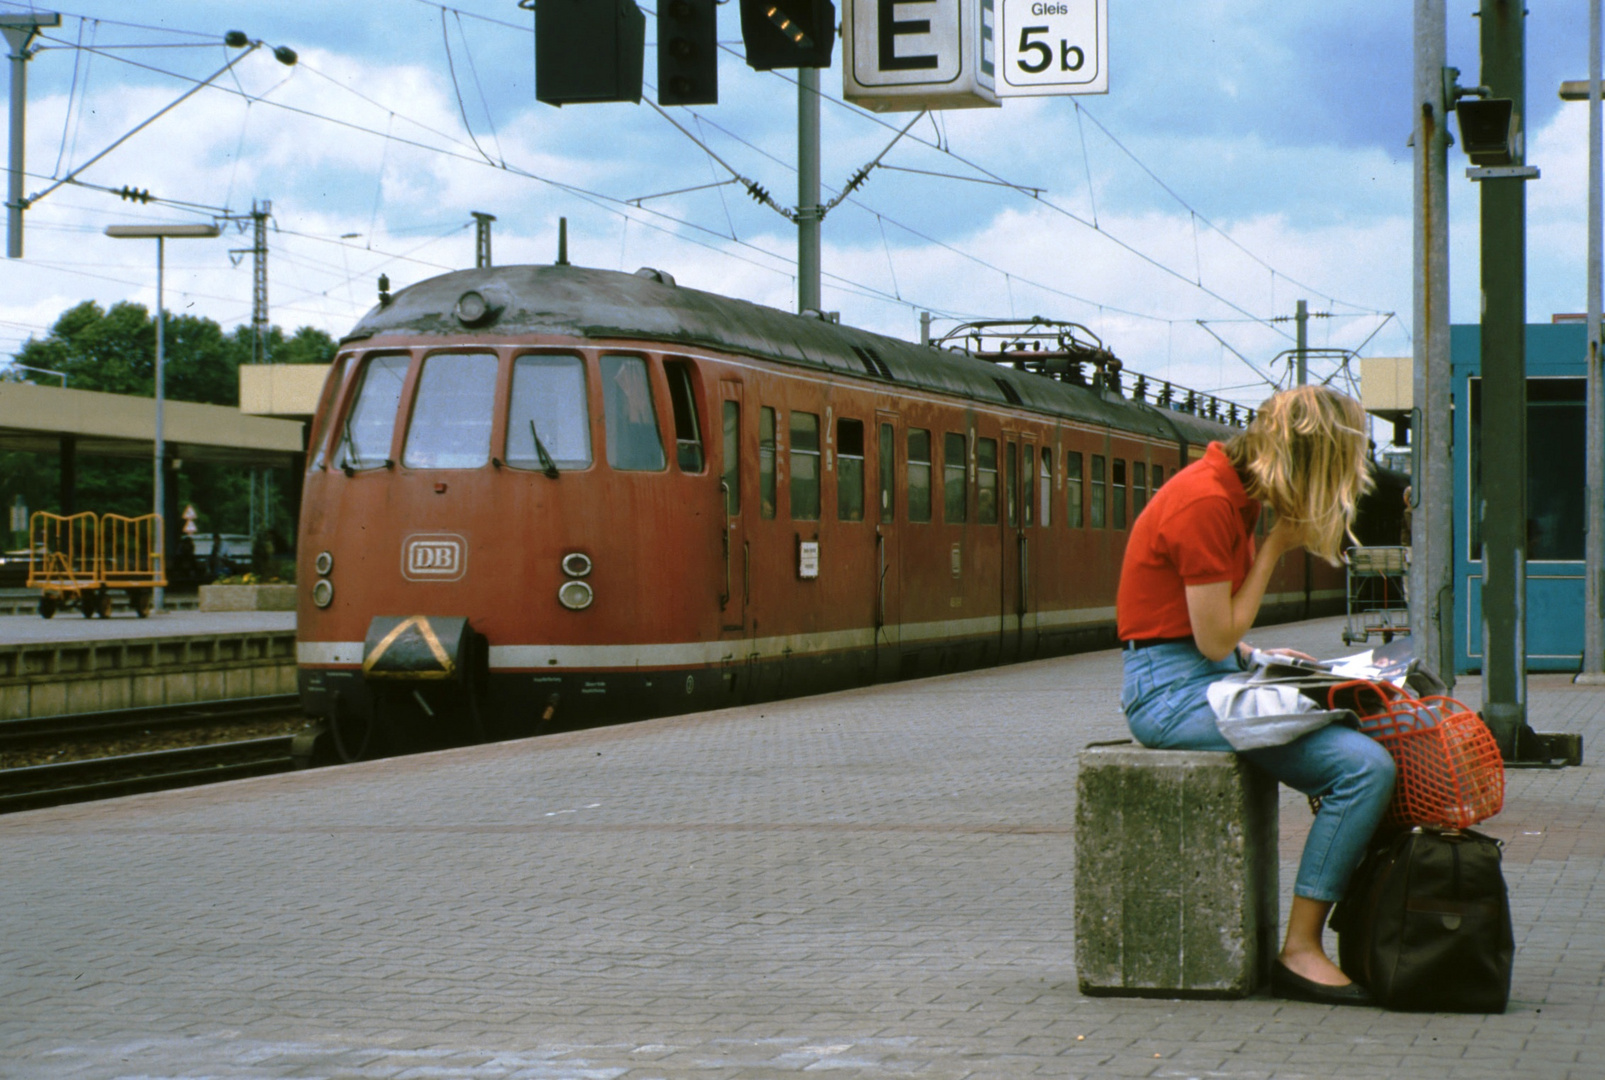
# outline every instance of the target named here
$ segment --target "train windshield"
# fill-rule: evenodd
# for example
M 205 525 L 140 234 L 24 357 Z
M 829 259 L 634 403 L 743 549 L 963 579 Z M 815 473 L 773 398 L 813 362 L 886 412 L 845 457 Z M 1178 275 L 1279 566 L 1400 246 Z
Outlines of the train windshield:
M 563 469 L 582 469 L 590 465 L 592 458 L 586 381 L 583 361 L 573 356 L 524 356 L 517 358 L 513 369 L 505 459 L 510 466 L 531 469 L 544 468 L 547 460 Z
M 404 380 L 410 363 L 408 354 L 371 357 L 365 367 L 357 396 L 338 439 L 334 463 L 335 467 L 374 468 L 387 464 Z
M 409 468 L 432 469 L 477 468 L 488 462 L 498 361 L 493 353 L 435 354 L 424 361 L 402 463 Z
M 604 355 L 600 361 L 605 410 L 607 455 L 610 466 L 618 470 L 659 471 L 667 467 L 646 365 L 641 357 L 622 355 Z

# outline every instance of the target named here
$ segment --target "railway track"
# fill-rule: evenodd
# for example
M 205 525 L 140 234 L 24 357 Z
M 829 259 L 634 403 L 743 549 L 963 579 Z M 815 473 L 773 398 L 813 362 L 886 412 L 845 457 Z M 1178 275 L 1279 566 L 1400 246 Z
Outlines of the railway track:
M 300 709 L 295 695 L 274 696 L 0 722 L 0 762 L 25 762 L 0 769 L 0 813 L 289 770 L 308 765 L 318 729 L 304 726 L 294 730 Z M 70 760 L 52 760 L 65 753 Z

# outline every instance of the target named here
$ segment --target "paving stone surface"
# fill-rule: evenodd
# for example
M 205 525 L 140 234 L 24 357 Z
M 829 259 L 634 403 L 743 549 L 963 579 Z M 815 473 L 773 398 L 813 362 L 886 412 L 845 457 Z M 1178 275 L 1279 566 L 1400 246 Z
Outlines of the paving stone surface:
M 1605 780 L 1597 767 L 1510 771 L 1506 811 L 1487 826 L 1505 841 L 1518 947 L 1512 1006 L 1503 1016 L 1393 1014 L 1255 999 L 1223 1002 L 1083 998 L 1076 987 L 1073 921 L 1074 753 L 1087 742 L 1124 736 L 1113 651 L 815 698 L 0 817 L 0 1078 L 527 1078 L 531 1080 L 735 1079 L 819 1073 L 839 1078 L 1216 1077 L 1600 1078 L 1605 1075 Z M 1529 683 L 1535 727 L 1583 732 L 1589 750 L 1605 749 L 1605 692 L 1544 675 Z M 1256 633 L 1255 639 L 1339 655 L 1339 619 Z M 1282 911 L 1309 814 L 1299 795 L 1283 793 Z

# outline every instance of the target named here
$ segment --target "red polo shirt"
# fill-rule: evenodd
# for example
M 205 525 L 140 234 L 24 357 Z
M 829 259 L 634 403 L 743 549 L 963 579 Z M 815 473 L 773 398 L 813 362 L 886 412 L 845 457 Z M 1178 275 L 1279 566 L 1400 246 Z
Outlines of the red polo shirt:
M 1253 562 L 1255 551 L 1253 533 L 1261 507 L 1247 496 L 1220 443 L 1211 443 L 1203 457 L 1178 472 L 1156 493 L 1135 522 L 1125 551 L 1117 597 L 1118 634 L 1122 640 L 1189 637 L 1193 633 L 1184 588 L 1229 580 L 1234 595 L 1240 589 Z

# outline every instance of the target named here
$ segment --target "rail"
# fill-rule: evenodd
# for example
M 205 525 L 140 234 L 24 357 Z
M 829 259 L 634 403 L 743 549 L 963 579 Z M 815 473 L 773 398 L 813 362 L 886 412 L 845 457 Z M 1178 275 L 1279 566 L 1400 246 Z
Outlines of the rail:
M 4 812 L 183 786 L 309 766 L 321 726 L 313 723 L 301 730 L 263 735 L 247 731 L 237 738 L 217 738 L 218 730 L 300 715 L 298 696 L 287 694 L 169 706 L 148 707 L 0 722 L 0 755 L 16 756 L 18 752 L 65 742 L 82 748 L 173 729 L 194 728 L 204 742 L 0 769 L 0 812 Z
M 315 732 L 290 734 L 0 770 L 0 813 L 183 786 L 295 769 L 310 760 Z

